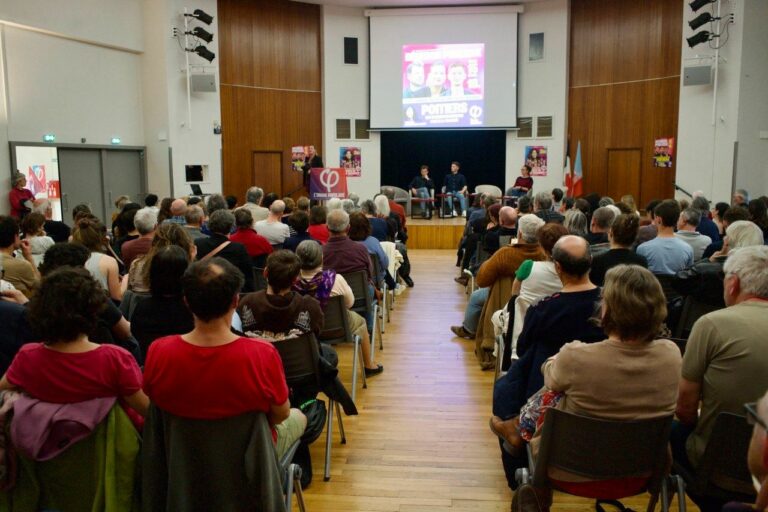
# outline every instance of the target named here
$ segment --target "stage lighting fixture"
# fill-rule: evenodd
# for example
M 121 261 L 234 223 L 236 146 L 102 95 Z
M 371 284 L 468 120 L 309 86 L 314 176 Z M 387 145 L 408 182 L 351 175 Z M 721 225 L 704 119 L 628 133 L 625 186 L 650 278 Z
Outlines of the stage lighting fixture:
M 714 20 L 713 16 L 709 12 L 705 12 L 695 18 L 688 23 L 692 30 L 696 30 L 702 26 Z
M 204 23 L 210 25 L 214 18 L 206 13 L 200 9 L 195 9 L 192 14 L 185 14 L 185 16 L 195 18 Z
M 199 56 L 211 63 L 215 58 L 215 54 L 207 49 L 204 45 L 198 45 L 197 47 L 191 50 L 186 50 L 195 53 Z
M 718 0 L 693 0 L 689 5 L 694 13 L 695 12 L 696 12 L 704 6 L 713 3 Z
M 196 27 L 191 31 L 185 33 L 191 35 L 203 40 L 208 43 L 212 42 L 214 35 L 208 32 L 200 27 Z
M 687 40 L 689 47 L 692 48 L 702 43 L 709 41 L 711 35 L 709 31 L 701 31 L 690 37 Z

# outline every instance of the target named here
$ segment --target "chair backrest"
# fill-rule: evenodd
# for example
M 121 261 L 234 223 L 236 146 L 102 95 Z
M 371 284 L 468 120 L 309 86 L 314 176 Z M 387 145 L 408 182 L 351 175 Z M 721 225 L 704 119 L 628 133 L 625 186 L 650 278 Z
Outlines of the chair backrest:
M 282 472 L 278 462 L 265 412 L 253 412 L 221 419 L 193 419 L 174 416 L 152 404 L 143 432 L 142 461 L 142 511 L 243 510 L 285 510 L 282 486 Z
M 511 241 L 514 238 L 510 235 L 500 235 L 499 238 L 499 248 L 504 247 L 510 245 Z
M 381 264 L 378 255 L 369 253 L 369 257 L 372 263 L 373 269 L 374 279 L 380 287 L 379 278 L 381 274 Z
M 317 341 L 312 333 L 306 333 L 297 337 L 277 341 L 273 343 L 281 358 L 287 382 L 290 388 L 308 384 L 319 384 L 319 349 Z
M 397 203 L 406 203 L 410 202 L 410 195 L 409 191 L 407 191 L 401 188 L 393 186 L 381 186 L 381 192 L 384 193 L 385 189 L 389 188 L 394 191 L 394 198 L 393 200 Z
M 576 474 L 591 480 L 606 480 L 650 476 L 648 487 L 655 488 L 660 482 L 667 464 L 667 449 L 672 420 L 672 416 L 633 421 L 617 421 L 592 418 L 569 413 L 555 409 L 549 409 L 546 413 L 539 452 L 533 477 L 533 486 L 547 486 L 549 466 Z
M 664 294 L 667 301 L 668 302 L 675 300 L 680 298 L 680 294 L 674 288 L 673 284 L 675 277 L 674 275 L 654 274 L 661 285 Z
M 499 199 L 502 198 L 503 194 L 502 190 L 498 187 L 494 185 L 489 185 L 479 185 L 475 187 L 475 194 L 489 194 Z
M 275 251 L 283 249 L 283 243 L 280 243 L 276 244 L 271 244 L 273 251 Z
M 752 428 L 747 422 L 745 417 L 733 413 L 721 412 L 717 417 L 703 454 L 697 467 L 695 484 L 692 490 L 702 495 L 715 496 L 742 501 L 747 501 L 756 495 L 747 464 L 747 454 L 752 433 Z
M 695 322 L 702 316 L 721 308 L 710 305 L 699 301 L 692 295 L 688 295 L 683 302 L 683 308 L 674 333 L 676 338 L 687 339 Z
M 352 290 L 355 298 L 355 301 L 351 309 L 356 312 L 367 311 L 371 308 L 371 300 L 368 291 L 368 282 L 367 273 L 363 270 L 350 273 L 342 274 Z
M 324 308 L 324 319 L 323 328 L 318 336 L 319 340 L 329 344 L 348 342 L 352 341 L 351 334 L 348 322 L 347 313 L 343 296 L 339 295 L 330 298 Z
M 266 290 L 267 286 L 267 282 L 264 274 L 264 267 L 259 267 L 253 266 L 254 286 L 254 291 Z

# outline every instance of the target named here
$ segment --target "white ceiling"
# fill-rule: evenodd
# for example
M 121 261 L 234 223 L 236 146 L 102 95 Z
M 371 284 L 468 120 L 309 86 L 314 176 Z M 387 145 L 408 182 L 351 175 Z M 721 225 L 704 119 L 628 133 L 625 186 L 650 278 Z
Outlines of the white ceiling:
M 484 0 L 293 0 L 308 3 L 362 8 L 385 7 L 434 7 L 445 6 L 468 5 L 488 5 L 511 4 L 525 3 L 527 1 L 536 1 L 534 0 L 518 0 L 514 1 L 506 0 L 498 0 L 494 1 Z

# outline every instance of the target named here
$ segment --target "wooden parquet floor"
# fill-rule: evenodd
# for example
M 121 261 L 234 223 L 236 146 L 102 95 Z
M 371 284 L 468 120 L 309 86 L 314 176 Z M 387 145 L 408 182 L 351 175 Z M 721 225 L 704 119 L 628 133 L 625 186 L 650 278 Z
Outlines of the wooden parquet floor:
M 370 380 L 367 389 L 358 388 L 357 401 L 360 416 L 343 418 L 347 439 L 347 445 L 340 444 L 339 431 L 335 423 L 330 482 L 323 482 L 324 434 L 311 446 L 314 480 L 304 494 L 308 511 L 382 511 L 405 512 L 466 511 L 488 512 L 509 510 L 512 496 L 504 478 L 497 441 L 487 428 L 491 405 L 493 373 L 480 371 L 472 352 L 472 342 L 453 337 L 448 326 L 460 323 L 467 298 L 462 289 L 451 280 L 456 274 L 455 251 L 411 250 L 409 254 L 415 287 L 407 290 L 397 298 L 391 322 L 386 325 L 383 352 L 376 351 L 376 359 L 386 367 L 384 373 Z M 579 512 L 594 511 L 594 501 L 559 494 L 552 509 Z M 349 384 L 351 376 L 351 349 L 342 345 L 338 348 L 342 380 Z M 645 496 L 623 501 L 630 507 L 641 512 L 648 505 Z M 689 510 L 698 510 L 689 503 Z

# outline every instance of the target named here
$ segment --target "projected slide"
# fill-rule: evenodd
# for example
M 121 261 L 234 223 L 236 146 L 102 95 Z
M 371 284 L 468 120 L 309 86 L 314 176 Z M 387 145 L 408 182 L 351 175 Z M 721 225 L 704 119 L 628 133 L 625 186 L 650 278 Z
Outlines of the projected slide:
M 402 46 L 402 119 L 404 127 L 459 127 L 482 126 L 484 118 L 484 84 L 485 44 L 414 44 Z

